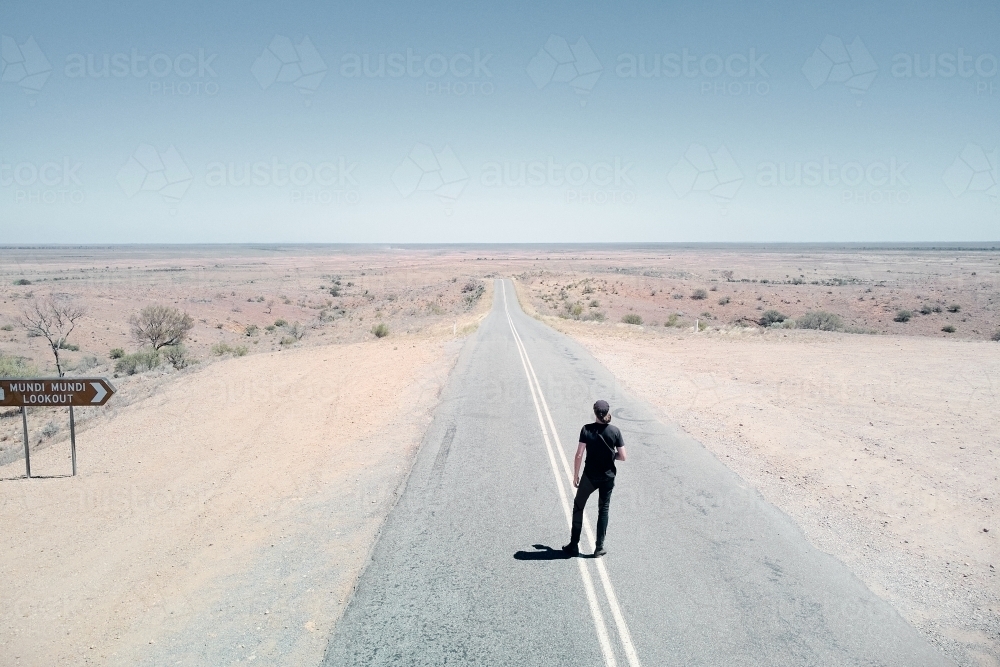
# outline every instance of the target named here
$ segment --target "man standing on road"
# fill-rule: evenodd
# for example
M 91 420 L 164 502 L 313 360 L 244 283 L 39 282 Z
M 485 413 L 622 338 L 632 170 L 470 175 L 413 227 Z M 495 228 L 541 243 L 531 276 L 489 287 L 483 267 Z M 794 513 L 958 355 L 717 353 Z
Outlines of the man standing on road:
M 563 549 L 567 554 L 579 555 L 579 544 L 582 528 L 584 509 L 588 499 L 595 490 L 599 490 L 599 510 L 594 557 L 605 556 L 604 543 L 607 526 L 611 493 L 614 487 L 616 471 L 615 461 L 626 461 L 626 455 L 622 434 L 618 428 L 610 424 L 611 419 L 609 403 L 599 399 L 593 406 L 596 421 L 583 427 L 580 434 L 578 448 L 574 462 L 574 486 L 578 488 L 574 503 L 571 540 Z M 581 477 L 581 465 L 586 454 L 586 463 Z

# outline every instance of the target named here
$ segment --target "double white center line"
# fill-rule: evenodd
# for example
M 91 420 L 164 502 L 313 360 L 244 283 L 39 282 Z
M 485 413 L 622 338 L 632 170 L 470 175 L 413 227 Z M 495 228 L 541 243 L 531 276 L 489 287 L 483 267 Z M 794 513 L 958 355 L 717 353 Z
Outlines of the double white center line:
M 527 352 L 510 315 L 506 295 L 505 282 L 501 281 L 505 312 L 512 333 L 525 371 L 546 448 L 551 469 L 554 475 L 558 492 L 568 525 L 572 525 L 572 511 L 566 486 L 560 473 L 554 449 L 557 453 L 562 469 L 572 489 L 573 474 Z M 628 663 L 630 667 L 640 667 L 640 663 L 612 584 L 602 560 L 595 560 L 597 572 Z M 579 569 L 605 662 L 606 667 L 616 667 L 617 663 L 587 561 L 577 558 Z M 592 549 L 596 543 L 590 524 L 585 522 L 584 527 L 587 538 Z M 555 442 L 554 448 L 550 439 L 550 433 Z

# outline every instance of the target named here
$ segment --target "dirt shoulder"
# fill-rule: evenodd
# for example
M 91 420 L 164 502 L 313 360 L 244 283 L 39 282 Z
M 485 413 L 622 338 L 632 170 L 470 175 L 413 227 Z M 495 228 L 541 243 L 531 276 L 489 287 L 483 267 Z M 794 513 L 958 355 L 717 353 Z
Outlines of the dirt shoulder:
M 890 601 L 915 626 L 962 665 L 1000 666 L 1000 545 L 998 540 L 1000 441 L 996 427 L 1000 381 L 1000 347 L 996 343 L 803 331 L 732 329 L 697 333 L 615 324 L 584 323 L 545 316 L 544 320 L 580 341 L 633 393 L 650 402 L 668 420 L 676 422 L 797 522 L 814 545 L 844 561 L 873 591 Z
M 68 447 L 56 443 L 32 456 L 32 472 L 49 478 L 24 480 L 23 460 L 0 467 L 0 578 L 4 603 L 0 608 L 0 651 L 7 665 L 44 665 L 224 664 L 259 659 L 262 664 L 315 664 L 320 660 L 329 631 L 341 612 L 386 513 L 392 505 L 462 341 L 446 334 L 419 338 L 393 337 L 371 342 L 278 351 L 212 363 L 170 379 L 151 396 L 108 416 L 94 419 L 78 442 L 79 476 L 69 477 Z

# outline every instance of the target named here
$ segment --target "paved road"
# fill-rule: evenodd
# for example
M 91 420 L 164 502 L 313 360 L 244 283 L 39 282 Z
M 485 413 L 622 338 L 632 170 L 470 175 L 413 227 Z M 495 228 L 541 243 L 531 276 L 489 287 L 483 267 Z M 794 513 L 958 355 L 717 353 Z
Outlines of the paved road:
M 324 665 L 528 665 L 717 666 L 950 665 L 889 606 L 866 589 L 839 561 L 812 548 L 792 520 L 771 506 L 697 443 L 676 429 L 653 419 L 647 406 L 620 390 L 612 376 L 579 345 L 521 312 L 510 281 L 497 281 L 493 309 L 462 353 L 397 506 L 390 515 L 355 594 L 329 642 Z M 568 540 L 568 504 L 573 490 L 567 475 L 581 425 L 592 418 L 590 404 L 606 397 L 628 446 L 629 460 L 622 464 L 613 498 L 605 559 L 563 558 L 557 549 Z

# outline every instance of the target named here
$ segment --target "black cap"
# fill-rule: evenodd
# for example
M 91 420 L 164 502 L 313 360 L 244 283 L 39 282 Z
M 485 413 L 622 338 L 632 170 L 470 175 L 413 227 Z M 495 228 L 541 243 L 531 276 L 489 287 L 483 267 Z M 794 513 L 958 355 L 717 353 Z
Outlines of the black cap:
M 602 399 L 595 402 L 593 407 L 595 414 L 602 417 L 606 415 L 610 409 L 608 402 Z

